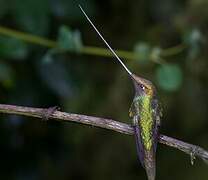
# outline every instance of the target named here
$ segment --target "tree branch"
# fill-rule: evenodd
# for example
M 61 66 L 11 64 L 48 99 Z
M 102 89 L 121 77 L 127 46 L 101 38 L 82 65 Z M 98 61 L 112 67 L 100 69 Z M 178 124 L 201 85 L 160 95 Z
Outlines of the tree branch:
M 131 125 L 120 122 L 115 120 L 89 116 L 77 114 L 68 113 L 55 110 L 50 116 L 50 119 L 60 120 L 65 121 L 74 122 L 93 126 L 111 130 L 124 134 L 131 135 L 133 135 L 133 129 Z M 175 148 L 184 152 L 190 155 L 191 156 L 191 160 L 192 164 L 196 156 L 202 159 L 206 162 L 208 162 L 208 151 L 207 151 L 202 148 L 198 146 L 187 143 L 161 134 L 159 137 L 159 142 L 168 146 Z M 11 114 L 27 116 L 32 117 L 43 118 L 48 109 L 42 108 L 35 108 L 19 106 L 0 104 L 0 113 Z
M 0 35 L 2 35 L 15 38 L 18 39 L 31 43 L 36 44 L 50 48 L 54 48 L 58 46 L 57 42 L 46 38 L 31 34 L 24 32 L 19 31 L 2 26 L 0 26 Z M 101 56 L 107 57 L 111 57 L 113 56 L 110 52 L 109 54 L 109 50 L 105 48 L 100 48 L 92 46 L 85 46 L 80 49 L 81 53 L 85 54 Z M 167 57 L 176 55 L 184 51 L 187 47 L 187 46 L 183 44 L 179 44 L 179 45 L 165 49 L 163 49 L 161 53 L 162 57 Z M 119 56 L 120 57 L 124 59 L 137 59 L 138 57 L 138 55 L 133 52 L 121 50 L 116 50 L 116 51 Z

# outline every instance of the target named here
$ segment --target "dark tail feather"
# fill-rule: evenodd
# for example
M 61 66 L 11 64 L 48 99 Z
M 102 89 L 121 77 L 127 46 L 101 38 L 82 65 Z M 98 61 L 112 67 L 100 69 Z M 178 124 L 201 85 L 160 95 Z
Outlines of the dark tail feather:
M 135 125 L 133 126 L 135 139 L 136 141 L 136 145 L 137 155 L 142 166 L 144 167 L 144 153 L 143 146 L 141 142 L 141 140 L 140 131 L 138 126 Z
M 147 152 L 146 151 L 146 155 L 145 162 L 144 163 L 146 172 L 148 179 L 149 180 L 155 180 L 156 173 L 155 158 L 155 154 L 153 148 L 151 151 Z
M 155 168 L 154 167 L 152 168 L 146 168 L 146 172 L 148 179 L 149 180 L 155 180 Z
M 156 173 L 155 164 L 155 153 L 154 148 L 150 151 L 145 153 L 144 150 L 143 145 L 141 141 L 140 131 L 139 126 L 135 126 L 137 125 L 133 126 L 134 132 L 134 134 L 136 142 L 137 155 L 142 166 L 145 168 L 148 179 L 149 180 L 155 180 Z M 144 160 L 144 156 L 146 157 Z

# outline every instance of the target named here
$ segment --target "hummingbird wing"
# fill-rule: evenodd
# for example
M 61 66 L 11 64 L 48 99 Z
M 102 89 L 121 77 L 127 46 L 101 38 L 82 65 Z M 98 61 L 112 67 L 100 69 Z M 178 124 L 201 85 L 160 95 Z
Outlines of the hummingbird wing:
M 135 125 L 133 125 L 134 133 L 136 144 L 137 155 L 140 162 L 143 167 L 144 167 L 144 150 L 143 145 L 141 141 L 140 131 L 139 126 Z
M 152 103 L 153 115 L 154 120 L 155 118 L 154 125 L 153 137 L 154 139 L 154 150 L 156 153 L 157 146 L 159 135 L 159 129 L 161 125 L 162 109 L 160 104 L 158 100 L 156 99 L 154 99 Z
M 133 117 L 133 127 L 134 133 L 136 144 L 136 146 L 137 156 L 142 166 L 144 167 L 144 149 L 141 139 L 141 134 L 139 124 L 138 122 L 140 117 L 139 116 L 139 111 L 138 106 L 136 109 L 134 102 L 133 102 L 130 108 L 129 113 L 129 115 L 132 119 Z

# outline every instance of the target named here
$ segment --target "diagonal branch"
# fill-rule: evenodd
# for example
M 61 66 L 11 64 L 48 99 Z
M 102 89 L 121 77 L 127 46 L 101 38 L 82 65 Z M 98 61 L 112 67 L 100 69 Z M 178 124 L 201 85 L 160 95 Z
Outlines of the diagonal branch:
M 51 120 L 52 119 L 64 121 L 74 122 L 93 126 L 111 130 L 121 133 L 129 135 L 133 135 L 133 129 L 131 125 L 110 119 L 108 119 L 97 117 L 68 113 L 59 111 L 55 111 L 54 113 L 50 115 Z M 208 151 L 207 151 L 202 148 L 198 146 L 187 143 L 180 140 L 175 139 L 161 134 L 159 137 L 159 142 L 168 146 L 175 148 L 184 152 L 190 155 L 191 156 L 191 160 L 192 164 L 196 156 L 202 159 L 207 162 L 208 162 Z M 48 109 L 42 108 L 35 108 L 19 106 L 0 104 L 0 113 L 11 114 L 27 116 L 32 117 L 43 118 Z
M 9 27 L 0 26 L 0 35 L 11 37 L 22 40 L 26 42 L 43 46 L 50 48 L 54 48 L 58 46 L 57 42 L 49 39 L 24 32 L 23 32 L 8 28 Z M 95 47 L 91 46 L 85 46 L 80 49 L 81 53 L 85 54 L 101 56 L 110 57 L 112 57 L 112 54 L 108 52 L 110 51 L 108 49 Z M 185 44 L 179 44 L 179 45 L 165 49 L 163 49 L 161 53 L 162 57 L 168 57 L 176 55 L 184 51 L 187 47 Z M 120 50 L 116 50 L 116 51 L 119 56 L 120 57 L 124 59 L 137 59 L 138 57 L 138 55 L 136 53 L 128 51 Z

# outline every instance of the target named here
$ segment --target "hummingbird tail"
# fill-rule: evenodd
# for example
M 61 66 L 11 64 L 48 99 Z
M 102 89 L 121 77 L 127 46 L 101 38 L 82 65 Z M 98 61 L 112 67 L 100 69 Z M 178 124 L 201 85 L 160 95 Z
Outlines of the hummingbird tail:
M 155 168 L 154 167 L 152 168 L 146 168 L 146 172 L 148 179 L 149 180 L 155 180 Z
M 155 180 L 156 173 L 155 158 L 155 151 L 152 147 L 150 151 L 145 150 L 143 145 L 141 141 L 141 138 L 139 126 L 135 125 L 133 125 L 133 127 L 136 143 L 137 154 L 140 162 L 143 167 L 145 168 L 148 179 L 149 180 Z
M 149 180 L 155 180 L 156 173 L 156 169 L 155 162 L 154 152 L 150 152 L 152 151 L 149 152 L 146 154 L 147 158 L 144 163 L 145 164 L 145 168 L 148 179 Z

